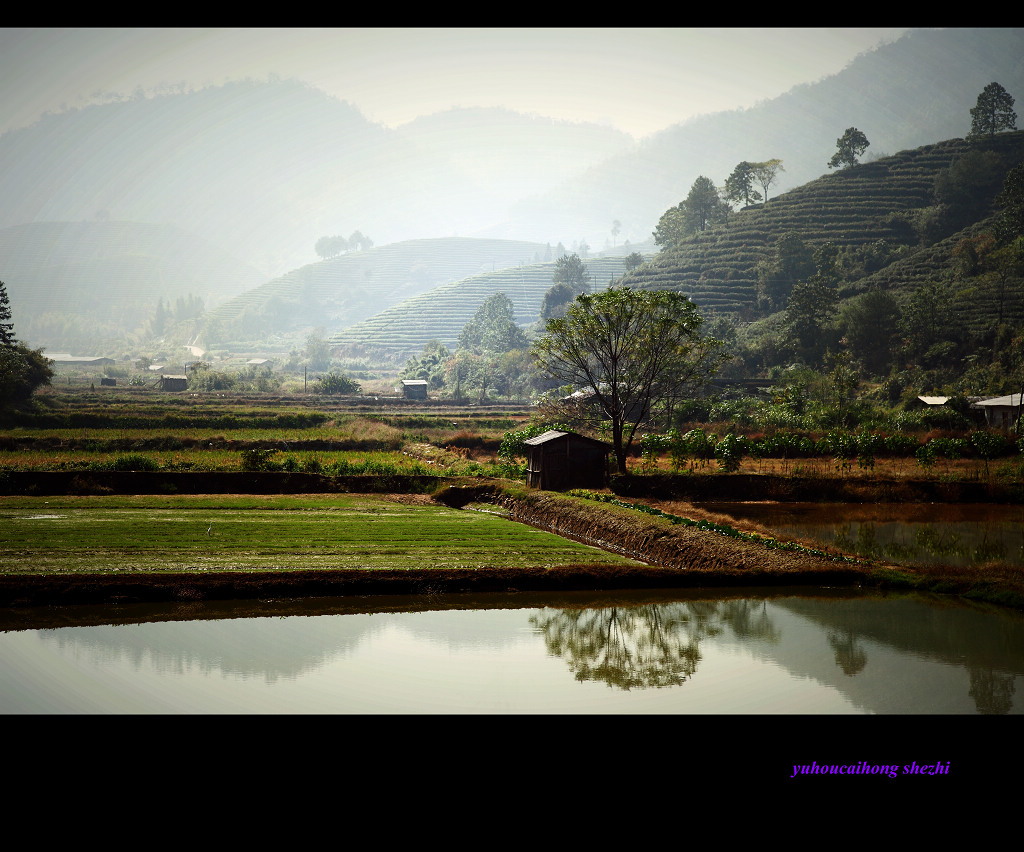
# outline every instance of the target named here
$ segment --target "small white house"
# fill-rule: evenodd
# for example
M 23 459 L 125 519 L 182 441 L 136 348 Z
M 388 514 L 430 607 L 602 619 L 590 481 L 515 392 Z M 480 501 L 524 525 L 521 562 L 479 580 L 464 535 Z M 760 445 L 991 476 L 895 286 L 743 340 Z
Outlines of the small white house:
M 1018 393 L 1004 396 L 981 400 L 974 403 L 971 407 L 980 409 L 985 412 L 986 424 L 991 427 L 1000 428 L 1006 431 L 1010 431 L 1014 429 L 1021 412 L 1022 395 Z

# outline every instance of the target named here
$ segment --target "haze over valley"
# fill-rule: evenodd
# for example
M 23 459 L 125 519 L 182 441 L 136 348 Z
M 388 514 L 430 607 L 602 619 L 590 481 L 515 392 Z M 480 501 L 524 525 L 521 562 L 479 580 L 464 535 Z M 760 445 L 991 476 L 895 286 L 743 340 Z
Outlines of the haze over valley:
M 378 118 L 355 97 L 344 98 L 345 71 L 330 81 L 289 76 L 287 64 L 211 81 L 165 78 L 129 85 L 130 65 L 119 74 L 120 91 L 97 89 L 34 116 L 18 83 L 7 82 L 5 98 L 17 116 L 0 138 L 0 267 L 20 339 L 35 347 L 122 359 L 157 353 L 180 358 L 185 344 L 204 352 L 288 352 L 314 334 L 340 345 L 380 346 L 407 358 L 433 338 L 454 347 L 459 330 L 490 293 L 504 292 L 524 330 L 536 323 L 559 255 L 578 253 L 591 270 L 595 287 L 627 274 L 626 257 L 665 263 L 668 256 L 652 235 L 666 211 L 680 204 L 700 175 L 721 186 L 739 162 L 782 161 L 767 204 L 831 173 L 827 163 L 845 129 L 860 128 L 870 141 L 865 164 L 967 135 L 977 94 L 994 80 L 1016 96 L 1024 91 L 1024 29 L 925 29 L 874 31 L 831 30 L 830 39 L 846 34 L 849 54 L 838 67 L 806 65 L 806 44 L 821 33 L 782 30 L 736 31 L 737 48 L 756 35 L 777 57 L 791 55 L 796 81 L 779 75 L 764 53 L 748 61 L 740 55 L 686 70 L 689 90 L 708 89 L 719 101 L 695 100 L 690 113 L 653 129 L 628 112 L 629 95 L 675 102 L 684 72 L 661 58 L 666 39 L 682 48 L 703 31 L 619 31 L 623 57 L 606 56 L 627 92 L 597 77 L 576 99 L 591 115 L 555 115 L 554 100 L 486 102 L 465 93 L 434 102 L 415 81 L 416 64 L 405 66 L 405 84 L 420 93 L 424 112 Z M 50 49 L 107 37 L 129 44 L 133 31 L 6 30 L 3 39 L 23 62 L 29 45 Z M 589 35 L 603 46 L 610 31 L 583 31 L 541 81 L 570 103 L 578 81 L 565 69 Z M 493 57 L 529 82 L 526 30 L 477 31 L 508 50 Z M 443 66 L 448 30 L 400 31 L 425 51 L 434 40 L 439 52 L 418 54 L 425 80 Z M 768 244 L 739 277 L 752 290 L 725 313 L 736 323 L 763 318 L 735 305 L 756 303 L 754 265 L 768 256 Z M 350 71 L 352 92 L 367 92 L 365 73 L 380 73 L 379 88 L 402 86 L 385 71 Z M 304 34 L 350 42 L 362 31 L 281 31 L 284 43 Z M 692 280 L 677 276 L 670 283 L 702 304 L 695 281 L 714 273 L 699 269 Z M 475 54 L 482 82 L 504 95 L 483 55 Z M 636 77 L 624 65 L 642 54 L 645 38 L 651 55 Z M 729 31 L 708 31 L 708 40 L 728 45 Z M 52 68 L 36 85 L 49 81 L 55 98 L 59 76 Z M 785 86 L 758 99 L 756 85 Z M 322 249 L 328 237 L 340 237 L 342 248 Z M 247 31 L 213 31 L 239 40 Z M 366 40 L 379 45 L 383 34 L 372 30 Z M 746 79 L 755 97 L 739 98 Z M 595 111 L 606 86 L 605 112 Z

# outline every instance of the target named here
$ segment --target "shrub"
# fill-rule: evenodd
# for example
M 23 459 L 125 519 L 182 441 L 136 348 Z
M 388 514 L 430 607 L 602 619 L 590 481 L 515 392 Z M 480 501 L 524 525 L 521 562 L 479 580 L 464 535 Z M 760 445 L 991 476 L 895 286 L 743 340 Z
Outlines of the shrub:
M 109 469 L 116 471 L 154 471 L 159 470 L 159 464 L 153 459 L 142 454 L 132 453 L 117 456 L 114 460 L 110 462 Z
M 242 469 L 246 471 L 266 471 L 279 469 L 278 465 L 271 461 L 272 457 L 280 451 L 275 448 L 262 448 L 256 447 L 241 450 L 242 460 Z
M 734 472 L 739 469 L 742 458 L 746 451 L 746 442 L 742 437 L 738 437 L 730 432 L 714 445 L 714 455 L 721 469 L 727 472 Z
M 326 395 L 349 395 L 362 393 L 361 385 L 355 381 L 338 372 L 331 371 L 318 379 L 317 392 Z

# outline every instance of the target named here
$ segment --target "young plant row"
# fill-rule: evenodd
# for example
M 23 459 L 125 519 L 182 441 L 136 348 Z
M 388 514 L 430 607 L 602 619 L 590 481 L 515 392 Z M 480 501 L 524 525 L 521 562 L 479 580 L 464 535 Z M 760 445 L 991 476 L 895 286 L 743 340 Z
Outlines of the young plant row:
M 730 433 L 721 438 L 699 428 L 683 433 L 673 429 L 665 434 L 644 434 L 639 441 L 642 457 L 649 465 L 664 453 L 668 455 L 674 470 L 679 471 L 716 460 L 721 470 L 737 471 L 743 458 L 834 458 L 840 468 L 850 469 L 854 462 L 863 470 L 873 469 L 877 457 L 913 458 L 925 469 L 932 467 L 938 457 L 952 460 L 973 458 L 987 461 L 1024 452 L 1024 441 L 991 431 L 977 430 L 959 438 L 939 437 L 923 441 L 913 436 L 900 434 L 888 435 L 865 432 L 855 433 L 833 430 L 818 438 L 794 432 L 782 432 L 760 438 L 751 438 Z

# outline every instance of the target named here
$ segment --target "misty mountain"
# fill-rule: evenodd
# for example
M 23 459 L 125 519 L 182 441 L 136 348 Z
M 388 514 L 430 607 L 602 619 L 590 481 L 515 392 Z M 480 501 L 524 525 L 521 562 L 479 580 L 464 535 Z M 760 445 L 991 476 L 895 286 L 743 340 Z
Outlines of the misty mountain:
M 499 110 L 455 110 L 394 131 L 366 120 L 356 108 L 297 81 L 242 82 L 190 92 L 141 97 L 48 115 L 35 124 L 0 136 L 0 227 L 39 221 L 91 220 L 99 214 L 111 219 L 173 224 L 221 246 L 243 260 L 276 275 L 312 260 L 318 237 L 361 231 L 379 245 L 404 239 L 465 234 L 498 222 L 525 188 L 545 187 L 631 143 L 631 137 L 605 128 L 542 120 Z
M 173 226 L 125 222 L 91 221 L 31 223 L 0 229 L 0 280 L 5 281 L 18 337 L 35 345 L 84 353 L 105 336 L 116 349 L 123 348 L 125 337 L 152 318 L 159 299 L 172 311 L 178 299 L 201 299 L 206 310 L 261 284 L 267 279 L 261 272 L 187 232 Z
M 264 281 L 312 263 L 319 237 L 363 232 L 377 247 L 405 240 L 471 236 L 569 246 L 585 239 L 597 252 L 608 241 L 645 243 L 663 212 L 683 199 L 702 173 L 721 185 L 739 161 L 781 158 L 785 169 L 772 193 L 779 194 L 829 172 L 826 165 L 846 127 L 858 126 L 871 142 L 865 160 L 967 134 L 978 93 L 995 79 L 1018 99 L 1024 92 L 1024 29 L 918 30 L 858 57 L 838 74 L 806 84 L 755 107 L 697 117 L 635 143 L 629 136 L 603 126 L 554 121 L 498 109 L 456 109 L 425 117 L 393 130 L 367 120 L 354 106 L 295 80 L 248 81 L 146 97 L 142 95 L 47 115 L 31 126 L 0 135 L 0 229 L 35 223 L 148 223 L 172 226 L 262 272 Z M 125 243 L 116 269 L 104 269 L 112 256 L 62 265 L 58 276 L 42 254 L 36 266 L 0 257 L 0 280 L 6 281 L 16 315 L 27 310 L 18 293 L 92 293 L 104 279 L 134 282 L 132 311 L 106 310 L 108 324 L 151 309 L 173 281 L 141 260 L 147 251 Z M 187 277 L 203 295 L 219 288 Z
M 398 132 L 422 150 L 439 158 L 446 154 L 480 191 L 501 204 L 502 219 L 509 206 L 523 198 L 546 192 L 615 155 L 635 148 L 635 142 L 630 135 L 614 128 L 590 123 L 559 121 L 544 117 L 523 115 L 506 109 L 482 108 L 458 108 L 419 118 L 399 128 Z M 474 236 L 484 236 L 494 217 L 492 213 L 479 221 Z M 544 241 L 557 241 L 573 234 L 562 227 Z
M 853 125 L 865 133 L 870 142 L 865 161 L 967 134 L 971 126 L 970 110 L 987 83 L 998 81 L 1021 103 L 1024 96 L 1024 29 L 913 30 L 898 40 L 856 57 L 841 73 L 796 87 L 781 96 L 746 109 L 700 116 L 646 138 L 633 150 L 616 155 L 573 181 L 515 206 L 506 229 L 496 236 L 525 239 L 535 228 L 548 231 L 568 221 L 595 246 L 601 244 L 613 220 L 622 222 L 622 237 L 635 242 L 649 238 L 661 214 L 684 199 L 697 176 L 705 175 L 721 186 L 739 162 L 782 158 L 784 170 L 770 194 L 785 192 L 829 172 L 827 164 L 845 130 Z
M 0 135 L 0 227 L 39 221 L 89 220 L 104 210 L 110 219 L 175 224 L 275 276 L 314 260 L 313 247 L 319 237 L 361 231 L 378 245 L 410 239 L 477 236 L 569 245 L 582 239 L 598 250 L 611 235 L 613 221 L 622 222 L 617 241 L 645 242 L 664 211 L 684 198 L 694 180 L 703 173 L 720 185 L 740 160 L 783 159 L 778 193 L 824 174 L 837 139 L 850 125 L 860 128 L 871 142 L 867 158 L 964 135 L 970 127 L 969 111 L 983 87 L 995 79 L 1018 98 L 1024 90 L 1024 29 L 952 29 L 915 31 L 858 57 L 839 74 L 805 84 L 752 108 L 700 116 L 635 143 L 627 135 L 600 125 L 553 121 L 500 109 L 455 109 L 418 119 L 393 131 L 368 120 L 352 105 L 295 80 L 243 81 L 193 91 L 144 96 L 47 115 L 34 125 Z

